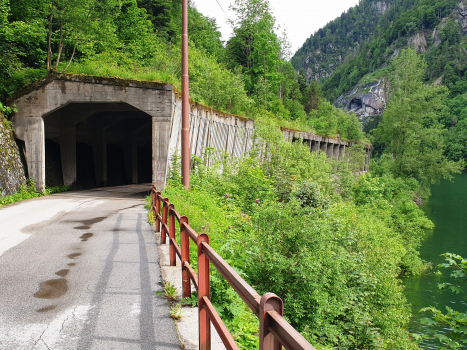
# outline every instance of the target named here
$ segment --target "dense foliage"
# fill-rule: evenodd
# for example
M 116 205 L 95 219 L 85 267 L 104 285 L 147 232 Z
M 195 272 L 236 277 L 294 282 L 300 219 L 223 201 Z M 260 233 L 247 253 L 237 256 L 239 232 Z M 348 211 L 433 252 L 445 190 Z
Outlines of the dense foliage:
M 170 1 L 162 0 L 20 0 L 16 1 L 0 0 L 0 100 L 4 98 L 22 86 L 44 76 L 51 70 L 63 72 L 169 82 L 180 87 L 181 73 L 181 0 Z M 319 108 L 320 92 L 300 83 L 300 77 L 288 61 L 288 44 L 286 36 L 279 38 L 274 16 L 266 0 L 236 0 L 232 6 L 235 16 L 232 20 L 234 34 L 224 47 L 215 20 L 205 17 L 190 2 L 189 15 L 190 58 L 190 93 L 192 98 L 199 102 L 224 111 L 245 115 L 283 126 L 310 131 L 327 132 L 330 137 L 340 135 L 343 139 L 360 140 L 364 138 L 353 116 L 340 116 L 349 119 L 344 130 L 315 127 L 310 111 Z
M 344 348 L 349 349 L 416 349 L 405 330 L 410 314 L 398 276 L 405 273 L 419 273 L 424 267 L 418 256 L 417 249 L 427 228 L 431 228 L 432 224 L 412 200 L 414 193 L 418 186 L 416 181 L 397 179 L 390 175 L 357 174 L 364 158 L 363 149 L 358 146 L 347 148 L 344 160 L 336 161 L 309 151 L 301 142 L 285 142 L 280 131 L 265 125 L 259 125 L 257 146 L 247 158 L 234 160 L 209 149 L 202 159 L 194 158 L 196 171 L 192 174 L 190 191 L 185 190 L 180 184 L 179 170 L 176 159 L 168 186 L 164 193 L 182 214 L 189 217 L 191 226 L 199 232 L 208 232 L 212 246 L 260 293 L 274 292 L 284 300 L 286 318 L 318 349 Z M 225 322 L 243 349 L 251 349 L 257 347 L 257 320 L 218 273 L 213 272 L 212 299 Z
M 456 162 L 448 159 L 445 154 L 444 134 L 446 130 L 440 122 L 441 112 L 443 106 L 441 102 L 447 95 L 448 91 L 445 87 L 431 85 L 426 87 L 423 81 L 426 69 L 426 62 L 418 55 L 414 49 L 403 50 L 400 56 L 394 59 L 387 73 L 391 77 L 392 97 L 377 128 L 372 132 L 376 141 L 384 146 L 383 155 L 377 165 L 381 168 L 385 168 L 383 172 L 391 172 L 395 177 L 408 178 L 417 178 L 420 183 L 419 193 L 424 197 L 428 197 L 430 185 L 438 183 L 441 178 L 450 178 L 452 173 L 459 173 L 464 167 L 463 158 Z

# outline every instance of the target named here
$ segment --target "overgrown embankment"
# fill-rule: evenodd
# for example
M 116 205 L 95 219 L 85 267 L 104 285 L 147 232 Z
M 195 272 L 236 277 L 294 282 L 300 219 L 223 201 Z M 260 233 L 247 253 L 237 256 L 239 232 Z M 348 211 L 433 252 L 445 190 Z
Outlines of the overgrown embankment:
M 207 232 L 210 237 L 210 243 L 259 293 L 274 292 L 284 300 L 286 318 L 318 349 L 344 348 L 349 349 L 416 349 L 406 329 L 410 313 L 398 276 L 405 273 L 418 273 L 424 268 L 417 251 L 425 230 L 433 225 L 412 200 L 418 183 L 408 180 L 396 179 L 391 176 L 357 175 L 364 154 L 358 145 L 347 149 L 343 161 L 336 161 L 309 151 L 307 147 L 298 142 L 292 144 L 284 142 L 281 133 L 271 127 L 261 125 L 257 130 L 262 140 L 252 152 L 250 157 L 235 161 L 211 153 L 205 154 L 204 159 L 222 159 L 209 167 L 204 166 L 203 161 L 196 158 L 196 171 L 191 178 L 191 187 L 188 192 L 180 186 L 179 169 L 174 166 L 165 194 L 181 214 L 189 218 L 191 226 L 198 232 Z M 242 349 L 257 348 L 258 321 L 218 273 L 214 271 L 212 277 L 212 301 Z

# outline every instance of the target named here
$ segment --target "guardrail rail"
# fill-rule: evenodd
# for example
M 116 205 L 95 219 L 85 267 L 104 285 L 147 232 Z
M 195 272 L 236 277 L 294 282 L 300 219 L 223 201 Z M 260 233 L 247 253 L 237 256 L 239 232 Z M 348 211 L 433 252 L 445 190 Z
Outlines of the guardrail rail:
M 234 340 L 210 301 L 210 263 L 215 267 L 259 319 L 260 323 L 259 339 L 260 343 L 260 350 L 280 350 L 283 346 L 288 350 L 314 350 L 316 349 L 283 318 L 283 301 L 276 295 L 272 293 L 266 293 L 262 297 L 245 281 L 238 274 L 209 244 L 209 236 L 204 233 L 198 234 L 190 227 L 188 217 L 180 215 L 168 198 L 163 198 L 154 186 L 152 192 L 152 211 L 154 215 L 156 232 L 161 232 L 161 244 L 165 244 L 169 236 L 170 266 L 176 266 L 176 257 L 180 258 L 182 269 L 182 297 L 191 297 L 191 280 L 198 294 L 199 330 L 199 350 L 211 350 L 211 323 L 214 325 L 227 350 L 235 350 L 239 349 Z M 198 249 L 198 275 L 190 265 L 190 239 L 194 242 Z M 179 225 L 181 247 L 177 244 L 176 235 L 176 220 Z

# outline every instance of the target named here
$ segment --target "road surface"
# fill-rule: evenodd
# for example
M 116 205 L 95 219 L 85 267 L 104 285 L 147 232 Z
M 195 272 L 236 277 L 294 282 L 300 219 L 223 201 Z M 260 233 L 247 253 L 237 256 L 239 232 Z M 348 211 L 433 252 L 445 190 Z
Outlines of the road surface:
M 146 185 L 137 185 L 86 191 L 68 192 L 17 203 L 0 209 L 0 349 L 64 349 L 181 349 L 173 321 L 169 317 L 169 305 L 158 292 L 162 291 L 158 251 L 155 237 L 148 222 L 143 199 L 150 187 Z

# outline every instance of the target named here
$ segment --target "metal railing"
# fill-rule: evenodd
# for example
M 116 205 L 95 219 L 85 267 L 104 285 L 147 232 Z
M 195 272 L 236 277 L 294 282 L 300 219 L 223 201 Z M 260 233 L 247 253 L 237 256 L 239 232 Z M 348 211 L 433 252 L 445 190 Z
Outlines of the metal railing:
M 180 215 L 168 198 L 163 198 L 160 193 L 153 186 L 152 193 L 152 209 L 155 219 L 156 231 L 161 233 L 161 244 L 166 244 L 167 236 L 169 237 L 170 265 L 176 267 L 176 256 L 180 258 L 182 269 L 182 297 L 191 297 L 191 283 L 192 281 L 198 295 L 199 325 L 199 350 L 211 350 L 211 323 L 214 325 L 227 350 L 239 349 L 234 340 L 210 301 L 210 263 L 215 267 L 259 319 L 260 323 L 260 350 L 279 350 L 283 347 L 289 350 L 314 350 L 316 349 L 283 318 L 283 302 L 278 296 L 272 293 L 266 293 L 262 297 L 247 283 L 235 271 L 209 244 L 209 236 L 204 233 L 198 234 L 190 227 L 188 217 Z M 190 265 L 190 239 L 196 244 L 198 253 L 198 275 Z M 177 244 L 176 235 L 176 220 L 179 225 L 181 247 Z

